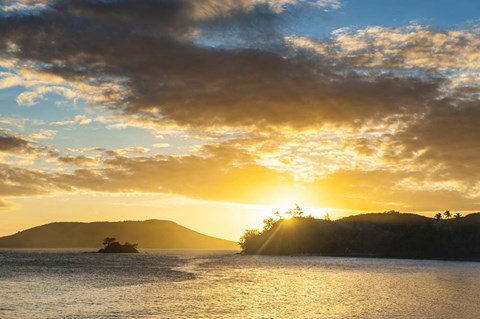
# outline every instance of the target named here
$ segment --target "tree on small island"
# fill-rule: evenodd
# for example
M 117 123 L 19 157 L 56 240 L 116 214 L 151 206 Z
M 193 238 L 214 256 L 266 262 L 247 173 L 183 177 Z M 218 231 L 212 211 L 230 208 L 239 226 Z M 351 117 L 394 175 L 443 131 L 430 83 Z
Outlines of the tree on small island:
M 98 251 L 100 253 L 136 253 L 140 252 L 137 249 L 138 244 L 134 244 L 127 242 L 126 241 L 123 245 L 119 243 L 116 239 L 117 238 L 110 237 L 106 237 L 103 241 L 103 246 L 105 246 Z
M 116 242 L 116 238 L 110 237 L 106 237 L 103 241 L 103 243 L 102 243 L 104 247 L 105 247 L 115 242 Z

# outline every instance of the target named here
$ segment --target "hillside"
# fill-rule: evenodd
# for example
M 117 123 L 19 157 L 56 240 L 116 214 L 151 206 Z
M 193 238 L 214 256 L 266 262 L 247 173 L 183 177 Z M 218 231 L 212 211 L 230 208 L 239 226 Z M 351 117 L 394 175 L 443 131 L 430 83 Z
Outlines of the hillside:
M 106 222 L 81 223 L 65 222 L 48 224 L 32 228 L 13 235 L 0 238 L 0 248 L 96 248 L 100 247 L 105 237 L 114 237 L 121 241 L 126 241 L 138 244 L 139 248 L 184 249 L 238 249 L 237 243 L 204 235 L 170 221 L 156 220 L 142 221 Z
M 438 220 L 413 214 L 384 213 L 380 214 L 367 214 L 348 217 L 337 221 L 327 221 L 318 219 L 297 217 L 289 220 L 282 219 L 274 223 L 262 232 L 252 233 L 244 235 L 242 247 L 245 254 L 290 255 L 296 255 L 309 254 L 335 256 L 353 256 L 399 258 L 440 259 L 461 259 L 480 260 L 480 214 L 472 214 L 466 217 L 443 220 Z

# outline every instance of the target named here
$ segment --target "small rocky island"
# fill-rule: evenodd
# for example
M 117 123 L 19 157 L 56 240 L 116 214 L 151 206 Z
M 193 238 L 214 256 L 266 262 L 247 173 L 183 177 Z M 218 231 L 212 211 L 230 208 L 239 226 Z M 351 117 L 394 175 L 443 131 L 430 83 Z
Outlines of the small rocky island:
M 123 245 L 118 242 L 115 238 L 110 237 L 106 237 L 102 243 L 104 247 L 99 250 L 98 253 L 140 253 L 137 249 L 138 244 L 133 244 L 126 242 Z

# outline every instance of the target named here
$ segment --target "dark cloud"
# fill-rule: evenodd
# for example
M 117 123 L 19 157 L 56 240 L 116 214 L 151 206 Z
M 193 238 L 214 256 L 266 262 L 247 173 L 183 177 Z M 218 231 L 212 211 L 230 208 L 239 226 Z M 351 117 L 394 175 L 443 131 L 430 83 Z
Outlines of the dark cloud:
M 58 161 L 62 163 L 67 164 L 79 166 L 90 166 L 95 165 L 99 163 L 100 159 L 96 157 L 90 157 L 82 155 L 76 156 L 66 155 L 68 156 L 62 156 L 58 157 Z
M 28 158 L 37 158 L 42 156 L 51 157 L 55 157 L 59 155 L 57 151 L 52 148 L 42 145 L 36 143 L 28 140 L 21 136 L 10 131 L 0 129 L 0 154 L 3 153 L 9 155 L 13 155 L 20 156 Z
M 20 137 L 8 132 L 4 130 L 0 130 L 0 152 L 19 153 L 29 148 L 30 147 L 30 143 L 24 139 Z
M 227 48 L 202 45 L 190 34 L 208 32 L 195 16 L 191 1 L 146 1 L 122 0 L 105 2 L 89 1 L 55 1 L 48 9 L 32 15 L 11 15 L 0 19 L 1 45 L 5 54 L 36 63 L 46 72 L 52 72 L 68 79 L 92 83 L 110 81 L 116 79 L 125 86 L 125 94 L 112 100 L 110 107 L 115 112 L 131 116 L 137 120 L 162 124 L 171 121 L 181 125 L 199 127 L 212 126 L 249 126 L 269 127 L 284 125 L 300 128 L 322 125 L 326 123 L 357 124 L 372 120 L 380 120 L 391 115 L 422 112 L 426 104 L 437 95 L 438 82 L 390 75 L 374 76 L 361 76 L 348 70 L 323 66 L 320 60 L 307 53 L 288 51 L 288 46 L 283 44 L 281 33 L 275 36 L 280 40 L 272 47 Z M 230 4 L 220 8 L 224 14 L 203 13 L 211 25 L 215 19 L 225 21 L 218 25 L 227 25 L 225 19 L 245 21 L 251 15 L 272 15 L 271 11 L 261 9 L 247 1 L 242 5 Z M 262 19 L 269 25 L 275 25 L 275 19 Z M 16 49 L 7 53 L 7 48 L 14 43 Z M 260 30 L 276 30 L 263 26 Z M 249 28 L 238 28 L 244 31 Z
M 480 175 L 477 168 L 480 151 L 480 127 L 478 123 L 480 116 L 480 105 L 478 101 L 468 101 L 460 102 L 456 100 L 446 99 L 437 102 L 422 118 L 411 125 L 403 132 L 396 135 L 396 146 L 403 150 L 398 154 L 398 158 L 412 158 L 417 165 L 426 165 L 437 180 L 454 180 L 461 181 L 473 186 L 478 182 Z

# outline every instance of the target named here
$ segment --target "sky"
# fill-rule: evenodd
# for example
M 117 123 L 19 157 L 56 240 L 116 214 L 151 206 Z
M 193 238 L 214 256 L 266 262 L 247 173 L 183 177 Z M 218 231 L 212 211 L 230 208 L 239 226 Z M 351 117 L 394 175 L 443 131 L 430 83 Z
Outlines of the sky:
M 237 240 L 245 229 L 261 227 L 262 220 L 277 210 L 285 211 L 299 204 L 306 212 L 322 218 L 327 212 L 332 220 L 356 213 L 389 211 L 414 212 L 432 216 L 438 211 L 471 212 L 480 210 L 480 124 L 480 15 L 480 3 L 468 0 L 447 1 L 405 0 L 136 0 L 2 0 L 0 4 L 0 236 L 54 221 L 106 221 L 168 219 L 208 235 Z

